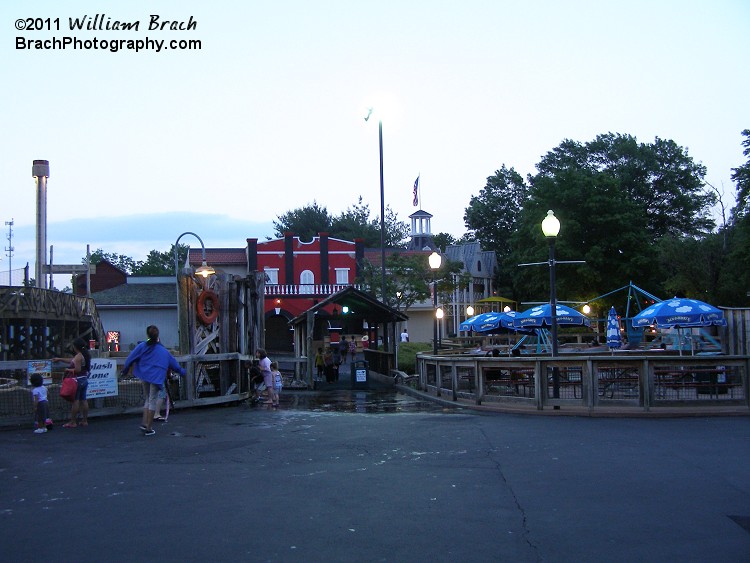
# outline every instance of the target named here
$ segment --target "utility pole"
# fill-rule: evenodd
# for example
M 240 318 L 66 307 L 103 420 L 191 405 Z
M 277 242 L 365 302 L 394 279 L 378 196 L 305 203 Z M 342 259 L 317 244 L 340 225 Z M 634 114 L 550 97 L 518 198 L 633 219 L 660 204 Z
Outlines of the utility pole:
M 8 286 L 12 286 L 12 278 L 11 280 L 12 272 L 12 259 L 14 248 L 12 245 L 12 241 L 13 233 L 12 228 L 14 224 L 14 220 L 12 218 L 11 221 L 6 221 L 4 225 L 8 226 L 8 233 L 7 238 L 10 244 L 5 249 L 6 252 L 9 259 L 8 264 L 9 264 L 8 271 L 9 271 Z

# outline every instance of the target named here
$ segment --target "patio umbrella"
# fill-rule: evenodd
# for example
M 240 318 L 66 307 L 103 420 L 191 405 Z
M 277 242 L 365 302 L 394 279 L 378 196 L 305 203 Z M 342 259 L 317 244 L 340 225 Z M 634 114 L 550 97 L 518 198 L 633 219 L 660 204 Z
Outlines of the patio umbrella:
M 615 308 L 612 306 L 609 312 L 607 321 L 606 338 L 607 346 L 612 350 L 621 348 L 622 344 L 622 339 L 619 322 Z
M 502 328 L 506 329 L 515 330 L 514 321 L 517 313 L 514 311 L 500 313 L 494 312 L 482 313 L 464 321 L 460 325 L 460 330 L 465 331 L 473 330 L 475 332 L 491 332 Z
M 702 327 L 711 325 L 726 326 L 723 311 L 713 306 L 698 300 L 683 298 L 676 298 L 653 304 L 632 318 L 632 325 L 637 328 L 654 325 L 663 328 Z
M 515 317 L 514 326 L 517 328 L 539 328 L 545 325 L 550 326 L 552 322 L 551 309 L 549 303 L 544 305 L 536 306 L 520 313 Z M 567 325 L 575 325 L 590 326 L 590 322 L 588 318 L 579 312 L 569 307 L 558 304 L 556 306 L 556 320 L 558 326 Z
M 676 328 L 678 332 L 678 338 L 681 342 L 681 332 L 683 328 L 704 327 L 712 325 L 721 326 L 727 326 L 723 311 L 702 301 L 684 298 L 674 298 L 650 306 L 633 317 L 631 321 L 633 326 L 637 328 L 652 325 L 661 328 Z M 678 345 L 680 355 L 682 355 L 682 346 Z

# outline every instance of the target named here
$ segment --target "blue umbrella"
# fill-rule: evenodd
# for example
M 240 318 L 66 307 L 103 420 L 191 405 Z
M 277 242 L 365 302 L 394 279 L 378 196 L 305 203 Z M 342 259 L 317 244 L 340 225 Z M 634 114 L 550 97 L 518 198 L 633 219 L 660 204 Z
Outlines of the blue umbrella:
M 544 305 L 536 306 L 523 312 L 518 314 L 515 318 L 514 326 L 517 328 L 538 328 L 545 325 L 550 326 L 552 322 L 551 309 L 549 303 Z M 567 325 L 579 325 L 590 326 L 590 322 L 588 318 L 579 312 L 569 307 L 558 304 L 556 306 L 556 321 L 558 326 Z
M 460 330 L 465 331 L 473 330 L 475 332 L 491 332 L 503 328 L 513 330 L 517 330 L 514 326 L 514 319 L 517 313 L 513 311 L 500 313 L 494 312 L 482 313 L 464 321 L 460 325 Z
M 653 304 L 632 318 L 632 325 L 637 328 L 654 325 L 663 328 L 699 327 L 712 325 L 725 326 L 726 321 L 722 310 L 701 301 L 684 298 L 676 298 Z
M 622 339 L 619 322 L 615 308 L 612 306 L 608 314 L 606 334 L 606 342 L 608 347 L 612 350 L 621 348 L 622 344 Z

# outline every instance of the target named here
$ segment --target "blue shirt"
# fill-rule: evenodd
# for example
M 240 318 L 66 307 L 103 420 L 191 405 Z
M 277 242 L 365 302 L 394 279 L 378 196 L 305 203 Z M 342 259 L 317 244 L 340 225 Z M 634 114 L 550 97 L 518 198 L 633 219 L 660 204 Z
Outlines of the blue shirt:
M 168 369 L 180 373 L 181 377 L 185 375 L 185 370 L 180 366 L 176 360 L 162 344 L 158 342 L 153 344 L 146 342 L 141 342 L 136 347 L 128 356 L 125 362 L 123 373 L 127 374 L 132 365 L 134 375 L 138 378 L 146 382 L 161 385 L 163 384 Z

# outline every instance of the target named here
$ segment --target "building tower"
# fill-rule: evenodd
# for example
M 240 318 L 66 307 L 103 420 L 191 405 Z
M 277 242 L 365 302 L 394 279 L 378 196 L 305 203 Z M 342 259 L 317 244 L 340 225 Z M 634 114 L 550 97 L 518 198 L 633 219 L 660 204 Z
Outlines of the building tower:
M 429 213 L 420 209 L 408 217 L 411 219 L 411 239 L 408 246 L 408 250 L 438 250 L 434 242 L 430 223 L 433 216 Z

